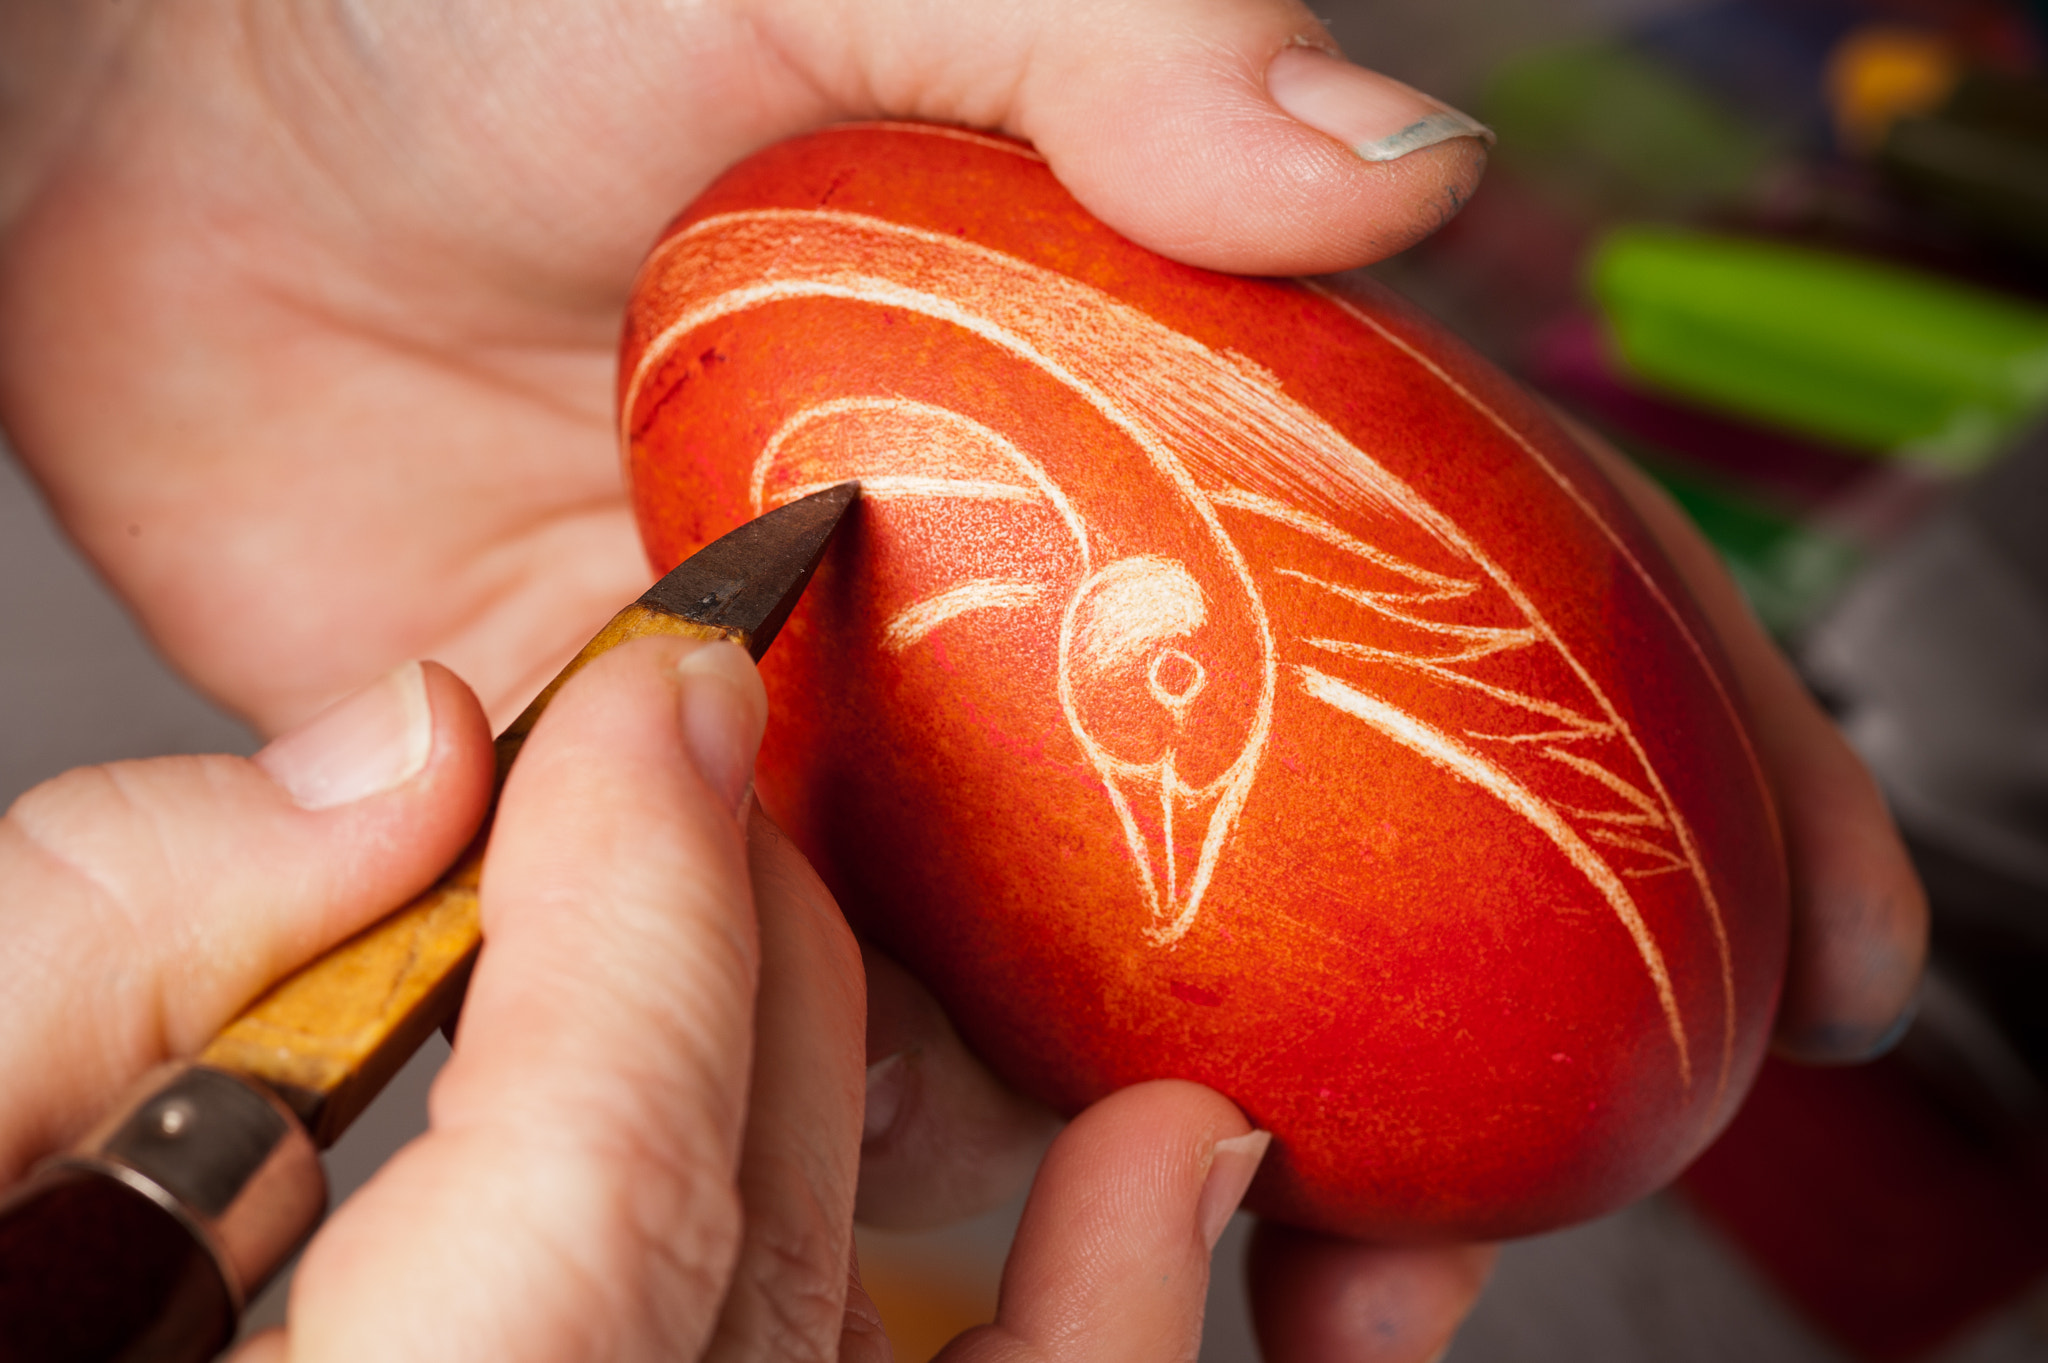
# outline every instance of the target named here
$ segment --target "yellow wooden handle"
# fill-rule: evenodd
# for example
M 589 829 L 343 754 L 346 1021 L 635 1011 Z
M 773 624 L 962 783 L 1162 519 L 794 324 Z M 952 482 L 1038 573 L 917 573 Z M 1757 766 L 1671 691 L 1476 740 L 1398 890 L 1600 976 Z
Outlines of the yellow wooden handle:
M 297 1112 L 320 1147 L 330 1146 L 432 1032 L 455 1012 L 481 943 L 478 885 L 495 805 L 466 853 L 434 886 L 387 918 L 342 943 L 271 988 L 217 1035 L 200 1056 L 200 1062 L 250 1076 L 273 1088 Z M 527 735 L 563 683 L 596 656 L 632 638 L 653 634 L 747 642 L 733 632 L 694 623 L 635 603 L 615 616 L 521 714 L 496 742 L 499 787 Z

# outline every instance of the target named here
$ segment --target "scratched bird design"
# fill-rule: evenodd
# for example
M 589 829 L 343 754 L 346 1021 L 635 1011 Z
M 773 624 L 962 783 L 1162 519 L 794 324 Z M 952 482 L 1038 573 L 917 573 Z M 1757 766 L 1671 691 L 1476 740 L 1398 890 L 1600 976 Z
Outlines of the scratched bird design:
M 748 518 L 852 477 L 864 494 L 763 669 L 774 713 L 756 771 L 763 803 L 806 853 L 858 931 L 929 985 L 969 1045 L 1017 1090 L 1071 1114 L 1122 1086 L 1167 1076 L 1209 1084 L 1277 1137 L 1254 1196 L 1262 1215 L 1392 1243 L 1523 1234 L 1598 1213 L 1666 1181 L 1713 1137 L 1759 1065 L 1784 956 L 1784 871 L 1763 777 L 1715 643 L 1680 581 L 1622 498 L 1538 405 L 1447 334 L 1368 283 L 1216 275 L 1148 253 L 1087 213 L 1030 147 L 961 129 L 892 124 L 837 127 L 762 151 L 709 188 L 665 234 L 637 282 L 621 353 L 619 411 L 637 518 L 657 570 Z
M 1679 1072 L 1690 1082 L 1693 1050 L 1661 947 L 1639 912 L 1634 884 L 1653 877 L 1682 876 L 1694 885 L 1722 952 L 1724 1026 L 1733 1027 L 1733 983 L 1718 903 L 1688 825 L 1631 727 L 1521 589 L 1467 534 L 1241 356 L 1208 348 L 1069 278 L 954 238 L 833 211 L 767 210 L 714 216 L 669 239 L 650 266 L 698 302 L 644 348 L 623 405 L 634 412 L 637 386 L 686 338 L 718 318 L 799 298 L 834 298 L 938 319 L 969 331 L 1066 387 L 1127 438 L 1117 444 L 1025 443 L 954 410 L 889 394 L 834 395 L 799 408 L 762 440 L 748 487 L 754 515 L 851 477 L 880 518 L 902 505 L 996 504 L 1053 526 L 1070 542 L 1065 577 L 969 578 L 897 607 L 884 628 L 884 648 L 903 653 L 1012 610 L 1058 610 L 1058 704 L 1122 829 L 1151 944 L 1170 950 L 1195 924 L 1246 800 L 1266 769 L 1277 691 L 1289 686 L 1489 793 L 1565 856 L 1628 934 L 1664 1014 Z M 1491 712 L 1489 721 L 1453 731 L 1432 724 L 1394 697 L 1421 687 L 1454 688 Z M 1351 628 L 1295 636 L 1275 627 L 1276 601 L 1305 594 L 1343 603 Z M 1155 519 L 1147 545 L 1104 540 L 1136 488 L 1148 499 L 1167 489 L 1181 516 Z M 1232 530 L 1251 522 L 1293 537 L 1296 555 L 1253 565 Z M 1519 674 L 1540 654 L 1552 684 L 1541 692 L 1491 679 L 1491 664 L 1514 655 Z M 1362 516 L 1386 531 L 1375 539 L 1342 528 Z

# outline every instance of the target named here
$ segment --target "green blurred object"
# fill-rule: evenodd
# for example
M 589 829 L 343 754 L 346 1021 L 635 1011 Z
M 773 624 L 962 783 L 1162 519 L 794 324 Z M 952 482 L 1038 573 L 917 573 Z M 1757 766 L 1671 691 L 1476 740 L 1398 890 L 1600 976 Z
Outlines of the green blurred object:
M 1621 362 L 1644 382 L 1700 404 L 1855 449 L 1890 455 L 1956 474 L 1979 467 L 2048 404 L 2048 311 L 1892 265 L 1780 244 L 1647 227 L 1612 232 L 1594 254 L 1590 279 Z
M 1763 138 L 1678 74 L 1648 56 L 1611 44 L 1585 44 L 1546 49 L 1514 59 L 1498 70 L 1483 92 L 1478 113 L 1498 134 L 1497 160 L 1555 194 L 1596 212 L 1685 213 L 1724 203 L 1745 194 L 1771 159 Z
M 1657 452 L 1630 445 L 1625 448 L 1633 460 L 1670 493 L 1715 548 L 1761 622 L 1777 639 L 1791 641 L 1838 596 L 1868 560 L 1864 551 L 1848 537 L 1786 516 L 1732 490 L 1679 468 Z

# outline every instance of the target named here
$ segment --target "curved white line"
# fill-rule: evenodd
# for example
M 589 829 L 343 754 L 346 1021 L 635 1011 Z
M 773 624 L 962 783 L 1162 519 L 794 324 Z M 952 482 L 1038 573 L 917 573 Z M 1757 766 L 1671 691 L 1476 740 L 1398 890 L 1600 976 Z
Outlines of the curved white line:
M 810 424 L 845 415 L 880 413 L 953 427 L 968 438 L 989 445 L 1020 469 L 1066 524 L 1079 550 L 1084 573 L 1089 569 L 1090 549 L 1087 527 L 1057 483 L 1016 444 L 994 430 L 959 413 L 927 403 L 902 398 L 854 397 L 829 400 L 806 407 L 788 418 L 766 442 L 750 474 L 750 503 L 756 517 L 766 511 L 765 484 L 772 467 L 789 441 Z M 819 491 L 837 484 L 823 483 L 807 487 L 807 491 Z M 871 484 L 882 480 L 862 477 L 864 496 Z M 639 374 L 646 370 L 644 363 L 635 373 L 636 393 Z M 796 500 L 795 493 L 784 500 Z
M 908 475 L 877 475 L 859 474 L 862 501 L 923 499 L 1040 502 L 1044 499 L 1036 487 L 983 480 L 957 479 Z M 841 481 L 806 484 L 791 488 L 782 500 L 786 502 L 837 486 Z
M 1657 827 L 1664 827 L 1663 815 L 1656 803 L 1648 794 L 1602 765 L 1578 754 L 1552 747 L 1541 749 L 1542 755 L 1567 766 L 1604 785 L 1644 815 L 1657 820 Z
M 1597 721 L 1570 708 L 1444 668 L 1433 661 L 1353 641 L 1311 637 L 1304 637 L 1299 641 L 1309 646 L 1344 657 L 1365 661 L 1389 663 L 1425 673 L 1448 683 L 1477 691 L 1501 702 L 1593 731 L 1607 728 Z
M 1683 869 L 1685 863 L 1669 849 L 1646 840 L 1603 828 L 1589 829 L 1586 836 L 1591 839 L 1644 854 L 1652 857 L 1674 869 Z
M 1367 591 L 1333 582 L 1294 569 L 1278 568 L 1275 575 L 1294 578 L 1373 612 L 1382 617 L 1427 633 L 1469 641 L 1476 646 L 1484 646 L 1484 652 L 1461 654 L 1462 659 L 1543 642 L 1540 632 L 1533 628 L 1467 625 L 1436 620 L 1395 609 L 1387 600 L 1388 594 Z M 1448 656 L 1434 656 L 1431 661 L 1442 662 L 1453 661 Z
M 1443 575 L 1420 568 L 1346 533 L 1326 520 L 1276 499 L 1238 488 L 1229 488 L 1212 493 L 1212 500 L 1218 505 L 1249 512 L 1285 525 L 1414 581 L 1436 587 L 1445 597 L 1469 594 L 1477 588 L 1476 583 Z
M 1653 981 L 1677 1053 L 1683 1084 L 1691 1085 L 1689 1047 L 1664 958 L 1620 878 L 1568 823 L 1547 803 L 1509 775 L 1457 741 L 1408 714 L 1315 669 L 1298 666 L 1307 694 L 1357 719 L 1424 756 L 1442 768 L 1486 790 L 1538 828 L 1603 895 L 1629 935 Z
M 1613 736 L 1614 726 L 1585 719 L 1579 727 L 1565 730 L 1536 732 L 1520 734 L 1498 734 L 1472 730 L 1465 730 L 1465 737 L 1512 744 L 1542 742 L 1574 742 L 1586 739 Z
M 1525 436 L 1435 362 L 1351 302 L 1316 280 L 1301 280 L 1303 286 L 1375 332 L 1425 370 L 1522 449 L 1579 508 L 1645 586 L 1690 649 L 1728 715 L 1767 809 L 1773 807 L 1769 784 L 1749 738 L 1744 719 L 1704 649 L 1663 590 L 1614 529 L 1574 484 Z M 1726 1092 L 1735 1046 L 1735 1007 L 1732 950 L 1716 897 L 1688 825 L 1632 731 L 1567 649 L 1552 636 L 1554 643 L 1599 700 L 1637 758 L 1666 808 L 1707 911 L 1719 955 L 1723 986 L 1724 1036 L 1715 1103 L 1717 1110 Z M 1783 858 L 1782 834 L 1774 817 L 1770 823 Z
M 1043 598 L 1047 588 L 1041 583 L 980 579 L 973 580 L 906 608 L 891 618 L 883 632 L 883 646 L 888 652 L 901 653 L 949 621 L 969 612 L 1029 606 Z

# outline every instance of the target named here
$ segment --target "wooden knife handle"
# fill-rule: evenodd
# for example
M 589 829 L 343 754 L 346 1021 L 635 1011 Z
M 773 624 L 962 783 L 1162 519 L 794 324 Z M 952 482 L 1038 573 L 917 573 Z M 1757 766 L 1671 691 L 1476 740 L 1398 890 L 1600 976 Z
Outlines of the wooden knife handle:
M 274 986 L 222 1031 L 202 1052 L 199 1063 L 259 1079 L 295 1111 L 319 1147 L 330 1146 L 415 1051 L 456 1010 L 481 943 L 478 891 L 483 857 L 494 816 L 492 811 L 466 853 L 435 885 L 389 917 L 341 944 Z M 563 683 L 596 656 L 632 638 L 655 634 L 746 643 L 731 631 L 705 626 L 636 604 L 621 610 L 497 739 L 498 788 L 532 727 Z

